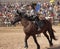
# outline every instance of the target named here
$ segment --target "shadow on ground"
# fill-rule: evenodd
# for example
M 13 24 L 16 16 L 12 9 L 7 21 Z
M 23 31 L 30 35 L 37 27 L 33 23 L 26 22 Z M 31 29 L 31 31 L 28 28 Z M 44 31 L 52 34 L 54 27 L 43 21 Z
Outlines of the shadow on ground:
M 48 48 L 46 49 L 60 49 L 60 45 L 58 46 L 56 46 Z

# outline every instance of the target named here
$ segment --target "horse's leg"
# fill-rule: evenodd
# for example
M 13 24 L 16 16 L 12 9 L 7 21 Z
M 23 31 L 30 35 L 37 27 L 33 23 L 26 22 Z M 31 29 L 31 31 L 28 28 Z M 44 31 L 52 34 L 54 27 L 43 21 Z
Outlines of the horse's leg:
M 53 44 L 50 40 L 48 35 L 47 35 L 46 31 L 42 33 L 44 34 L 44 36 L 48 39 L 50 46 L 53 46 Z
M 52 29 L 52 28 L 48 30 L 48 31 L 50 35 L 51 41 L 52 39 L 57 40 Z
M 28 48 L 28 44 L 27 41 L 30 36 L 31 35 L 26 35 L 25 38 L 25 48 Z
M 50 41 L 52 45 L 49 46 L 53 46 L 52 39 L 57 40 L 52 29 L 50 29 L 48 30 L 50 37 Z
M 37 49 L 40 49 L 40 45 L 38 43 L 35 35 L 32 35 L 33 38 L 35 43 L 36 43 L 37 47 Z

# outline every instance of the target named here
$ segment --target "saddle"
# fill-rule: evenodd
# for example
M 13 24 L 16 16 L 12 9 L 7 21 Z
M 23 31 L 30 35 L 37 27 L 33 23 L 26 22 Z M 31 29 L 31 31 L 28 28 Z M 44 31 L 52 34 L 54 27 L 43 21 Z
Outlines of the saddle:
M 28 17 L 27 15 L 24 17 L 30 21 L 34 21 L 32 22 L 34 23 L 39 27 L 37 28 L 41 28 L 45 25 L 44 20 L 40 20 L 37 16 L 30 16 Z
M 44 20 L 38 20 L 40 21 L 35 21 L 35 23 L 38 27 L 39 28 L 45 27 L 43 26 L 45 25 Z

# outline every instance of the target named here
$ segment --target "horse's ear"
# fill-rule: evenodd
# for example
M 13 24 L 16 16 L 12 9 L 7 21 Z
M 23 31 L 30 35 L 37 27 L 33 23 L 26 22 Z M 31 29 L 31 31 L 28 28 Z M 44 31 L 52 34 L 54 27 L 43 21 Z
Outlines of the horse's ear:
M 21 15 L 21 11 L 20 13 L 17 9 L 17 13 L 20 15 Z

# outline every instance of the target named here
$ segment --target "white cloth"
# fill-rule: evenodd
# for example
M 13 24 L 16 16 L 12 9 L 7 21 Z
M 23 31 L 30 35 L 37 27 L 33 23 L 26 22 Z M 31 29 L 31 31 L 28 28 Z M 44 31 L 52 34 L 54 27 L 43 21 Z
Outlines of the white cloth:
M 29 16 L 35 15 L 33 8 L 32 10 L 27 10 L 26 14 Z
M 53 17 L 45 17 L 46 20 L 53 19 Z

